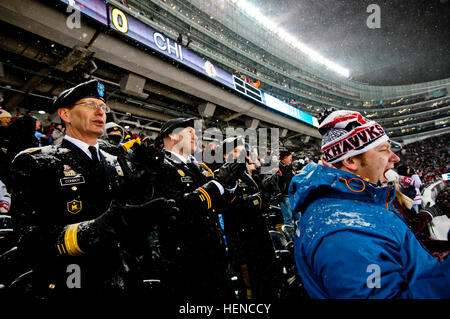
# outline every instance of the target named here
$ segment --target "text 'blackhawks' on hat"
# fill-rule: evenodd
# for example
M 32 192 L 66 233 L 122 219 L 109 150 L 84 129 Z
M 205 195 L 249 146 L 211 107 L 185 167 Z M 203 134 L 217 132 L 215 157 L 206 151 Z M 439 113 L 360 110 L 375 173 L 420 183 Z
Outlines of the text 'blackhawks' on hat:
M 52 106 L 56 109 L 61 108 L 69 108 L 73 106 L 76 102 L 84 98 L 94 98 L 99 99 L 105 102 L 104 96 L 105 94 L 105 88 L 103 84 L 97 80 L 94 79 L 77 85 L 60 93 L 60 94 L 54 102 Z
M 344 110 L 331 112 L 320 124 L 319 131 L 322 136 L 322 146 L 323 160 L 331 164 L 341 161 L 349 157 L 361 154 L 389 140 L 382 126 L 374 121 L 364 118 L 359 112 Z
M 160 134 L 161 138 L 163 138 L 167 136 L 172 133 L 175 129 L 182 129 L 187 127 L 191 127 L 194 128 L 194 124 L 197 119 L 192 117 L 193 118 L 180 118 L 172 119 L 163 124 L 162 129 L 161 127 Z

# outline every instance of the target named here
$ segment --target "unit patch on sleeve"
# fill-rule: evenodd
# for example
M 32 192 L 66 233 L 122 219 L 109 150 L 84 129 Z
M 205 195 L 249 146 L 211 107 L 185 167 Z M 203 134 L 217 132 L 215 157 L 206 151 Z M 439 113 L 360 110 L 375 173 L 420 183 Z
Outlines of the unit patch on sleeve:
M 67 202 L 67 211 L 72 214 L 76 214 L 80 212 L 82 209 L 82 202 L 78 200 L 73 200 L 69 202 Z

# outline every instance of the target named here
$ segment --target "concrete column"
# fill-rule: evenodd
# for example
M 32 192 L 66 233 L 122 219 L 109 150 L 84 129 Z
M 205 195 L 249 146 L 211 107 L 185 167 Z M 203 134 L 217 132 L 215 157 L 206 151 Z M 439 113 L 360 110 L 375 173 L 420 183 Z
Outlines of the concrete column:
M 198 106 L 198 111 L 201 116 L 209 118 L 213 116 L 216 108 L 216 105 L 212 103 L 208 102 L 206 102 L 199 105 Z
M 250 119 L 252 120 L 248 120 L 244 123 L 246 123 L 246 127 L 250 129 L 255 129 L 257 128 L 259 124 L 259 120 L 255 119 Z

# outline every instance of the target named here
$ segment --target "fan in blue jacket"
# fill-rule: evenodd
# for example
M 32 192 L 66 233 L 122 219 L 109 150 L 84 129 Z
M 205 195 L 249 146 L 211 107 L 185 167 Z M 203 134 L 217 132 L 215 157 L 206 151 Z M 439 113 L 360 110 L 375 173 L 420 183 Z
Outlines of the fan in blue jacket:
M 390 149 L 389 141 L 380 125 L 364 118 L 358 112 L 336 111 L 327 116 L 320 126 L 319 130 L 323 137 L 322 149 L 324 162 L 328 162 L 332 168 L 311 163 L 292 179 L 289 190 L 290 201 L 293 211 L 302 213 L 295 240 L 295 257 L 298 270 L 308 294 L 313 298 L 450 298 L 450 260 L 438 261 L 423 247 L 401 217 L 394 212 L 390 204 L 395 196 L 394 186 L 380 187 L 385 180 L 384 173 L 400 160 Z

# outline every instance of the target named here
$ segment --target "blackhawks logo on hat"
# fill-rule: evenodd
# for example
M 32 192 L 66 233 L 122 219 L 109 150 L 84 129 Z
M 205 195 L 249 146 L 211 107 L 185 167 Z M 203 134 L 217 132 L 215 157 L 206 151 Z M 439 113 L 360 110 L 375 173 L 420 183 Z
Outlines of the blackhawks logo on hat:
M 102 97 L 104 96 L 104 92 L 105 88 L 103 84 L 99 82 L 98 81 L 97 89 L 99 96 Z

